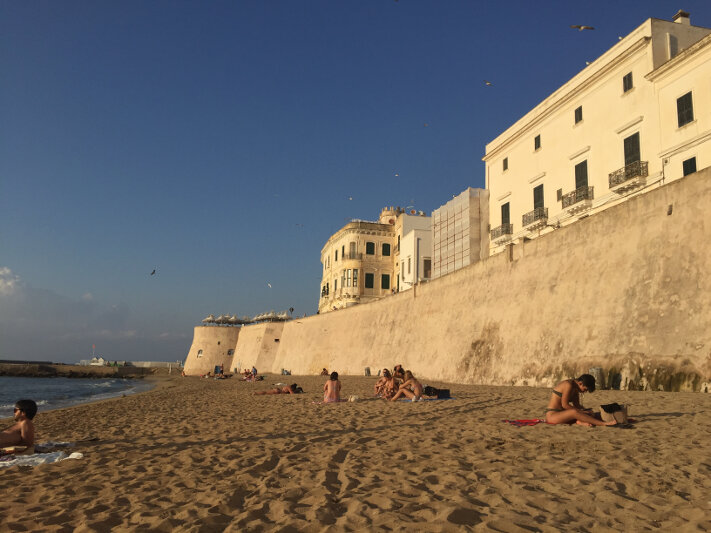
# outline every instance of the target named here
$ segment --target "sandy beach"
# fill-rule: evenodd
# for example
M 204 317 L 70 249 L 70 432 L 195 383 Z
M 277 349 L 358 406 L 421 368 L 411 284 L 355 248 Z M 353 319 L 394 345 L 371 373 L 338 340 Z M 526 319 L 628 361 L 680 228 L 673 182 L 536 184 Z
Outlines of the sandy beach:
M 85 458 L 32 467 L 0 469 L 0 531 L 130 531 L 142 529 L 161 531 L 328 531 L 383 530 L 449 531 L 606 531 L 695 531 L 711 529 L 711 394 L 599 391 L 582 399 L 588 408 L 615 401 L 630 404 L 630 415 L 638 421 L 632 429 L 538 425 L 518 428 L 501 420 L 539 418 L 551 392 L 541 388 L 428 384 L 450 388 L 456 400 L 388 403 L 371 397 L 375 378 L 342 376 L 343 396 L 359 395 L 359 402 L 319 405 L 324 377 L 269 376 L 261 383 L 193 378 L 166 378 L 151 392 L 37 414 L 37 442 L 98 439 L 75 446 Z M 303 386 L 307 394 L 291 396 L 253 396 L 253 392 L 287 380 Z

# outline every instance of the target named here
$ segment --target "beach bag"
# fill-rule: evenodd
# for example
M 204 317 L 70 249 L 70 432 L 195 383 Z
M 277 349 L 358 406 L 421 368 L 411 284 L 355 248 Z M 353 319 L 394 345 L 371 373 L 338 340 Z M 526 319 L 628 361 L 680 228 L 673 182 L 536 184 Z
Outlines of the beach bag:
M 425 386 L 423 392 L 425 396 L 433 396 L 439 399 L 447 399 L 451 398 L 449 389 L 438 389 L 433 387 L 429 386 Z
M 600 413 L 602 421 L 606 422 L 615 421 L 619 424 L 623 424 L 628 422 L 628 411 L 627 406 L 616 403 L 601 405 L 600 408 Z

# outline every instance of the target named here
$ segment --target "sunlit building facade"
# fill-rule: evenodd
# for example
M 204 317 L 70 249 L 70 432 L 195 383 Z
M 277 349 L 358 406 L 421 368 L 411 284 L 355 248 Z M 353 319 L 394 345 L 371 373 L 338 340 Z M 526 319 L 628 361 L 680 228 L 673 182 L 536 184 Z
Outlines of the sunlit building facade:
M 648 19 L 486 146 L 485 156 L 486 186 L 490 193 L 490 254 L 498 253 L 509 243 L 531 239 L 623 201 L 633 196 L 711 165 L 711 29 L 691 25 L 688 13 L 679 11 L 672 21 Z

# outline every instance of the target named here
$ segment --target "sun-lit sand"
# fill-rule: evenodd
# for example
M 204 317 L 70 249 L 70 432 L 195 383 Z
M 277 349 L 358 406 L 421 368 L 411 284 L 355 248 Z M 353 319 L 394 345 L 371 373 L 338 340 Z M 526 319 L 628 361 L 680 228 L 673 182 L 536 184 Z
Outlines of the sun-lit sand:
M 271 376 L 256 385 L 234 379 L 218 381 L 195 378 L 168 378 L 148 393 L 39 414 L 36 418 L 38 442 L 99 438 L 76 446 L 85 458 L 34 467 L 17 467 L 0 470 L 0 531 L 96 531 L 149 529 L 167 531 L 352 531 L 357 530 L 476 531 L 645 531 L 694 531 L 711 530 L 711 394 L 599 391 L 582 399 L 588 407 L 615 401 L 631 404 L 630 413 L 637 421 L 633 429 L 538 425 L 519 429 L 501 421 L 505 418 L 535 418 L 542 415 L 550 390 L 538 388 L 448 385 L 457 400 L 392 404 L 371 398 L 374 378 L 342 376 L 343 396 L 358 395 L 361 401 L 326 405 L 314 404 L 321 396 L 323 377 Z M 296 396 L 253 396 L 252 392 L 286 380 L 302 385 L 308 394 Z

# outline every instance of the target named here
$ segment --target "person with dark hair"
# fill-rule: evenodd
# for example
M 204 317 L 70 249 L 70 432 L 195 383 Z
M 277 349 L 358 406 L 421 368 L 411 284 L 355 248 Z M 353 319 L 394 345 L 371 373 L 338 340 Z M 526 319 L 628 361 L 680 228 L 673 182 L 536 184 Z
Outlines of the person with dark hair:
M 553 388 L 550 401 L 546 410 L 545 420 L 550 424 L 568 424 L 575 423 L 586 426 L 606 426 L 615 425 L 616 421 L 606 422 L 592 416 L 592 411 L 583 407 L 580 402 L 580 393 L 595 392 L 595 378 L 589 374 L 582 374 L 580 377 L 563 381 Z
M 395 378 L 401 381 L 405 379 L 405 373 L 403 367 L 402 369 L 402 365 L 398 364 L 394 368 L 392 373 Z
M 296 394 L 303 393 L 303 389 L 295 383 L 290 386 L 279 387 L 272 389 L 263 391 L 259 391 L 254 393 L 256 395 L 262 395 L 285 394 Z
M 340 402 L 340 396 L 341 384 L 338 378 L 338 373 L 334 371 L 331 373 L 329 378 L 324 385 L 324 403 L 336 402 Z
M 34 425 L 32 421 L 37 412 L 37 404 L 32 400 L 25 399 L 17 401 L 14 408 L 14 419 L 16 423 L 12 426 L 0 432 L 0 447 L 19 446 L 25 446 L 29 448 L 34 445 Z
M 326 368 L 323 368 L 320 374 L 322 376 L 328 376 L 329 374 Z

